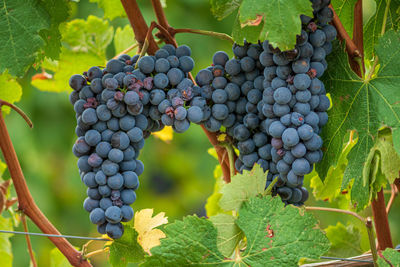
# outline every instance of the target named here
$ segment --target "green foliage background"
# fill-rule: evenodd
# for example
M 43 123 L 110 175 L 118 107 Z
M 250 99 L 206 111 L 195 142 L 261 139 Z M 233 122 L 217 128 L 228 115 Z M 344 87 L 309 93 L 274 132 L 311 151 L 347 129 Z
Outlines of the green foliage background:
M 41 91 L 30 85 L 30 79 L 38 70 L 30 69 L 26 75 L 18 80 L 22 84 L 23 92 L 21 100 L 17 105 L 27 113 L 35 125 L 33 129 L 29 129 L 21 118 L 14 112 L 6 116 L 6 122 L 29 187 L 37 204 L 62 233 L 66 234 L 86 236 L 98 236 L 96 229 L 89 221 L 87 212 L 83 210 L 82 203 L 85 196 L 85 187 L 80 180 L 75 158 L 71 150 L 75 137 L 75 116 L 66 92 L 58 93 Z M 213 169 L 218 162 L 206 152 L 211 145 L 198 125 L 192 125 L 185 134 L 175 134 L 172 142 L 168 144 L 153 137 L 146 140 L 146 145 L 140 158 L 145 163 L 145 172 L 140 178 L 141 186 L 138 192 L 138 201 L 133 205 L 134 209 L 154 208 L 156 213 L 164 210 L 171 221 L 189 214 L 205 215 L 204 205 L 208 196 L 212 194 L 214 186 Z M 170 24 L 177 28 L 190 28 L 210 30 L 230 34 L 237 15 L 233 14 L 219 22 L 210 12 L 210 5 L 208 1 L 188 0 L 168 0 L 165 11 Z M 192 49 L 192 55 L 196 62 L 194 73 L 210 64 L 212 56 L 217 50 L 225 50 L 232 56 L 231 47 L 228 42 L 212 37 L 196 35 L 182 34 L 176 36 L 179 44 L 188 44 Z M 316 217 L 320 220 L 322 229 L 340 222 L 344 225 L 337 225 L 335 231 L 344 236 L 357 233 L 353 239 L 359 242 L 363 252 L 369 248 L 365 230 L 359 222 L 348 216 L 328 213 L 316 213 Z M 83 0 L 78 3 L 72 3 L 70 20 L 78 18 L 85 19 L 91 14 L 102 18 L 104 13 L 93 0 Z M 15 235 L 11 240 L 13 248 L 13 266 L 29 266 L 29 256 L 26 250 L 25 237 Z M 40 237 L 32 237 L 32 243 L 40 266 L 50 266 L 49 252 L 53 247 L 52 242 Z M 346 195 L 334 202 L 316 201 L 311 195 L 308 205 L 343 207 Z M 140 0 L 139 4 L 148 23 L 155 18 L 149 1 Z M 388 219 L 392 225 L 400 221 L 400 204 L 397 199 Z M 109 23 L 115 28 L 125 26 L 129 21 L 125 18 L 116 18 Z M 94 266 L 107 266 L 105 255 L 93 258 Z M 115 55 L 115 46 L 111 42 L 106 49 L 107 60 Z M 395 245 L 400 242 L 400 229 L 393 227 L 392 231 Z M 78 247 L 82 247 L 83 241 L 71 240 L 72 244 Z M 306 187 L 310 189 L 311 174 L 305 181 Z M 35 232 L 39 231 L 33 224 L 29 224 L 30 231 Z M 362 230 L 345 228 L 350 223 Z M 100 242 L 93 245 L 100 247 L 104 244 Z M 129 43 L 116 46 L 129 47 Z M 370 215 L 368 208 L 363 215 Z M 112 18 L 115 14 L 104 14 Z M 4 177 L 10 177 L 6 171 Z

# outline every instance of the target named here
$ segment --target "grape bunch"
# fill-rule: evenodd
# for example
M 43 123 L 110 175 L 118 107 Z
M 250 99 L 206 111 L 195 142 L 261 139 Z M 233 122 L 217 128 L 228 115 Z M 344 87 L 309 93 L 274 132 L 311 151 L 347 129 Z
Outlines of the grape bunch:
M 265 170 L 268 170 L 266 187 L 276 178 L 273 194 L 279 194 L 285 203 L 301 205 L 308 199 L 308 190 L 302 186 L 304 175 L 311 172 L 314 164 L 322 159 L 322 140 L 319 134 L 322 126 L 327 123 L 328 117 L 326 111 L 330 106 L 330 101 L 326 94 L 323 82 L 319 79 L 327 68 L 326 56 L 332 51 L 332 42 L 336 36 L 336 29 L 328 23 L 332 20 L 333 12 L 328 6 L 330 1 L 320 0 L 312 0 L 314 11 L 314 18 L 301 15 L 302 27 L 301 35 L 298 36 L 295 49 L 288 51 L 281 51 L 272 47 L 267 41 L 257 44 L 246 43 L 242 46 L 235 44 L 233 48 L 234 58 L 230 59 L 226 53 L 221 50 L 213 55 L 213 65 L 199 72 L 196 77 L 196 83 L 201 86 L 200 96 L 194 97 L 190 105 L 202 111 L 203 119 L 195 123 L 202 123 L 209 131 L 216 132 L 225 127 L 227 134 L 232 137 L 234 146 L 241 152 L 234 165 L 239 172 L 251 169 L 256 162 Z
M 176 48 L 171 45 L 166 45 L 153 56 L 137 56 L 122 55 L 117 59 L 108 60 L 105 68 L 92 67 L 82 75 L 73 75 L 68 82 L 73 91 L 70 95 L 70 101 L 74 106 L 76 114 L 77 124 L 75 132 L 78 138 L 73 146 L 73 154 L 78 157 L 78 166 L 82 182 L 88 187 L 87 196 L 83 205 L 84 209 L 89 212 L 90 221 L 97 225 L 98 233 L 107 234 L 112 238 L 120 238 L 124 231 L 122 223 L 133 219 L 134 211 L 130 205 L 135 202 L 139 181 L 138 177 L 144 170 L 144 165 L 138 158 L 141 150 L 144 146 L 144 141 L 151 133 L 163 129 L 164 125 L 171 125 L 176 132 L 183 132 L 189 129 L 191 112 L 186 111 L 185 105 L 199 90 L 188 78 L 188 74 L 194 66 L 190 48 L 184 45 Z

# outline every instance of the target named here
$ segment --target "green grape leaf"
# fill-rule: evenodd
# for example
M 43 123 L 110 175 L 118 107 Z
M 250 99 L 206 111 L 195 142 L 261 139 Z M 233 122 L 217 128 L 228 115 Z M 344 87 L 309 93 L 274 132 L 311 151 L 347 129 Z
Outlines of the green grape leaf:
M 90 15 L 86 21 L 82 19 L 76 19 L 69 22 L 63 27 L 62 31 L 63 41 L 67 46 L 70 49 L 74 51 L 84 52 L 88 52 L 92 53 L 101 57 L 105 57 L 105 50 L 112 41 L 114 33 L 114 29 L 110 26 L 108 21 L 100 19 L 100 18 Z
M 345 258 L 362 254 L 364 252 L 361 248 L 361 234 L 360 230 L 353 225 L 346 226 L 339 222 L 335 226 L 329 225 L 325 230 L 327 237 L 331 243 L 331 246 L 326 256 L 337 257 Z
M 376 56 L 375 51 L 375 47 L 378 43 L 381 35 L 383 26 L 385 25 L 385 29 L 388 30 L 392 29 L 397 30 L 400 16 L 398 12 L 400 5 L 400 1 L 390 1 L 390 8 L 388 9 L 386 22 L 384 22 L 385 15 L 385 11 L 387 2 L 386 0 L 375 0 L 376 4 L 376 12 L 368 21 L 364 26 L 364 53 L 365 59 L 371 60 Z
M 34 79 L 31 84 L 41 90 L 55 92 L 71 91 L 67 82 L 72 75 L 86 71 L 93 66 L 104 66 L 106 62 L 105 51 L 107 47 L 112 41 L 114 33 L 113 27 L 110 27 L 108 22 L 94 16 L 89 16 L 87 20 L 78 19 L 70 21 L 62 27 L 63 42 L 65 45 L 62 49 L 59 61 L 53 61 L 46 58 L 42 65 L 45 70 L 55 74 L 43 79 Z
M 218 234 L 217 239 L 217 246 L 220 252 L 226 257 L 231 257 L 233 253 L 235 248 L 243 237 L 243 233 L 237 226 L 235 223 L 235 219 L 232 215 L 224 214 L 220 214 L 210 217 L 210 220 L 214 225 L 217 230 Z
M 32 81 L 32 85 L 43 91 L 58 92 L 67 92 L 73 90 L 69 87 L 68 82 L 69 78 L 74 74 L 81 73 L 88 70 L 91 66 L 104 66 L 106 59 L 105 57 L 100 57 L 92 53 L 77 52 L 73 52 L 63 47 L 60 57 L 60 61 L 52 61 L 45 58 L 44 64 L 42 65 L 45 69 L 55 73 L 48 79 L 36 79 Z
M 134 263 L 139 263 L 143 261 L 145 254 L 144 250 L 141 246 L 137 241 L 138 234 L 132 226 L 132 222 L 128 224 L 124 224 L 124 234 L 120 239 L 116 239 L 106 244 L 106 247 L 109 247 L 109 258 L 110 262 L 113 267 L 125 267 L 129 262 Z
M 117 27 L 114 37 L 114 41 L 115 53 L 118 54 L 120 53 L 132 45 L 137 43 L 135 39 L 135 37 L 131 27 L 128 23 L 124 28 Z M 127 53 L 128 54 L 132 56 L 133 55 L 137 52 L 137 48 L 134 49 Z
M 68 19 L 70 10 L 70 6 L 68 0 L 45 0 L 47 1 L 42 1 L 43 5 L 47 12 L 50 16 L 50 28 L 41 30 L 39 33 L 42 38 L 45 42 L 44 51 L 44 55 L 52 59 L 59 59 L 59 55 L 61 51 L 61 34 L 59 28 L 60 24 Z
M 249 42 L 256 42 L 259 40 L 269 40 L 270 44 L 283 50 L 289 50 L 294 48 L 296 41 L 296 35 L 301 34 L 301 24 L 300 15 L 313 16 L 311 4 L 310 0 L 299 0 L 295 1 L 289 0 L 272 0 L 268 1 L 250 0 L 210 0 L 212 13 L 219 19 L 223 19 L 238 8 L 237 18 L 233 26 L 232 36 L 236 42 L 242 44 L 244 38 Z
M 104 18 L 108 18 L 108 19 L 112 20 L 117 17 L 126 17 L 126 14 L 124 9 L 121 3 L 121 1 L 117 0 L 90 0 L 90 2 L 97 3 L 99 7 L 103 9 L 104 13 Z
M 231 183 L 224 185 L 221 190 L 222 196 L 219 203 L 221 208 L 225 210 L 234 210 L 238 211 L 244 201 L 246 201 L 250 198 L 259 194 L 262 194 L 264 191 L 266 183 L 266 174 L 260 166 L 256 164 L 251 171 L 244 170 L 242 174 L 237 174 L 231 178 Z
M 252 25 L 262 18 L 264 21 L 264 25 L 259 38 L 261 40 L 268 40 L 271 45 L 275 47 L 279 47 L 282 50 L 289 50 L 294 48 L 296 41 L 296 35 L 301 34 L 301 24 L 300 15 L 302 14 L 313 17 L 311 3 L 309 0 L 299 0 L 295 1 L 289 0 L 272 0 L 268 1 L 250 0 L 243 0 L 239 10 L 239 19 L 242 25 Z
M 17 102 L 21 99 L 22 93 L 22 89 L 19 83 L 18 83 L 7 71 L 2 74 L 0 74 L 0 99 L 4 100 L 8 102 L 13 103 Z M 10 107 L 6 106 L 2 106 L 1 110 L 4 114 L 8 114 L 10 111 Z
M 335 200 L 341 196 L 343 175 L 348 163 L 347 156 L 358 140 L 352 138 L 344 147 L 339 157 L 338 162 L 336 166 L 330 166 L 325 179 L 323 182 L 315 170 L 310 174 L 311 178 L 310 182 L 310 186 L 313 190 L 314 197 L 319 200 L 322 200 L 331 202 Z
M 39 34 L 40 30 L 49 28 L 50 24 L 50 19 L 48 14 L 38 1 L 34 0 L 1 0 L 0 7 L 0 43 L 2 44 L 0 47 L 0 74 L 7 68 L 10 74 L 16 76 L 22 76 L 28 67 L 34 63 L 36 59 L 38 50 L 46 44 Z
M 228 16 L 236 10 L 241 4 L 242 0 L 210 0 L 211 7 L 211 11 L 216 18 L 220 20 L 221 20 Z
M 383 256 L 379 257 L 377 262 L 379 267 L 400 267 L 400 253 L 396 250 L 391 248 L 386 248 L 382 253 L 382 255 Z
M 327 238 L 317 226 L 317 220 L 310 214 L 299 208 L 290 205 L 286 207 L 279 197 L 267 196 L 263 198 L 254 197 L 245 202 L 239 211 L 239 217 L 236 223 L 246 236 L 247 244 L 245 251 L 241 255 L 241 261 L 248 266 L 297 266 L 298 261 L 304 257 L 317 259 L 329 250 L 329 242 Z
M 178 220 L 164 227 L 164 231 L 166 235 L 166 238 L 161 239 L 161 244 L 151 249 L 152 256 L 146 259 L 146 262 L 141 266 L 186 266 L 193 265 L 197 266 L 206 265 L 223 266 L 224 256 L 218 251 L 217 244 L 217 229 L 213 226 L 212 222 L 203 218 L 199 218 L 195 216 L 187 216 L 181 221 Z
M 50 267 L 70 267 L 72 266 L 64 255 L 60 252 L 58 248 L 53 248 L 50 253 Z
M 358 0 L 332 0 L 331 3 L 335 11 L 343 25 L 347 33 L 352 37 L 353 32 L 354 16 L 354 8 L 357 1 Z
M 376 48 L 381 65 L 376 74 L 364 79 L 360 78 L 352 72 L 349 66 L 347 57 L 342 47 L 335 45 L 334 52 L 329 58 L 330 63 L 324 79 L 325 85 L 333 103 L 331 109 L 327 112 L 330 118 L 329 122 L 323 129 L 321 135 L 324 141 L 324 155 L 322 160 L 315 168 L 322 179 L 326 177 L 328 170 L 331 165 L 337 166 L 345 136 L 351 130 L 355 130 L 358 135 L 357 143 L 348 154 L 348 165 L 345 171 L 342 188 L 346 187 L 353 178 L 352 201 L 358 210 L 362 210 L 368 203 L 368 185 L 364 185 L 362 179 L 364 166 L 371 149 L 377 141 L 378 130 L 383 126 L 391 127 L 394 138 L 400 138 L 399 128 L 400 124 L 400 97 L 397 86 L 400 81 L 400 73 L 397 63 L 400 59 L 400 51 L 399 34 L 393 31 L 389 31 L 381 38 Z M 400 151 L 395 142 L 395 148 L 398 153 Z
M 4 267 L 12 267 L 13 256 L 11 243 L 10 238 L 14 235 L 12 234 L 8 234 L 2 233 L 0 236 L 0 252 L 1 266 Z M 11 231 L 13 230 L 12 219 L 10 218 L 5 218 L 1 216 L 0 217 L 0 229 L 4 230 Z
M 238 15 L 235 20 L 233 26 L 232 33 L 232 37 L 235 41 L 237 43 L 241 45 L 243 45 L 245 39 L 248 43 L 249 42 L 257 43 L 259 39 L 260 33 L 264 25 L 264 24 L 263 20 L 259 25 L 255 26 L 246 26 L 242 27 L 239 19 L 239 15 Z
M 0 158 L 0 179 L 2 179 L 2 176 L 7 168 L 7 166 Z

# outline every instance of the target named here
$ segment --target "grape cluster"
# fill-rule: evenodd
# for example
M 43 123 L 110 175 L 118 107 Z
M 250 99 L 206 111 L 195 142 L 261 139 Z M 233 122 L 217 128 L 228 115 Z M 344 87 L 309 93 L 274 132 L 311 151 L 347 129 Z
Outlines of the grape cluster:
M 191 107 L 199 107 L 206 116 L 200 121 L 209 131 L 216 132 L 223 126 L 240 153 L 234 165 L 238 171 L 250 170 L 256 162 L 265 170 L 268 170 L 266 187 L 276 178 L 277 182 L 273 190 L 273 194 L 279 194 L 285 203 L 299 205 L 308 199 L 308 191 L 303 186 L 304 175 L 312 171 L 313 165 L 322 159 L 322 140 L 319 135 L 321 127 L 327 123 L 328 117 L 326 111 L 330 106 L 330 101 L 326 94 L 323 82 L 319 79 L 327 68 L 326 56 L 332 51 L 332 42 L 336 36 L 336 29 L 329 23 L 334 15 L 328 6 L 330 1 L 320 0 L 312 0 L 314 11 L 314 18 L 301 15 L 302 25 L 301 35 L 298 36 L 295 49 L 288 51 L 281 51 L 272 47 L 267 41 L 257 44 L 246 43 L 242 46 L 235 44 L 233 48 L 234 58 L 230 59 L 225 52 L 219 51 L 213 57 L 213 65 L 199 72 L 196 78 L 197 85 L 201 86 L 200 95 L 192 100 Z
M 74 106 L 77 121 L 76 134 L 78 138 L 73 146 L 73 154 L 78 157 L 78 166 L 82 181 L 87 187 L 87 197 L 84 202 L 84 209 L 90 212 L 90 221 L 97 225 L 98 233 L 107 234 L 112 238 L 120 238 L 123 233 L 123 226 L 121 222 L 127 222 L 133 218 L 134 212 L 130 205 L 137 199 L 135 191 L 139 186 L 138 176 L 142 174 L 144 167 L 142 162 L 138 158 L 141 150 L 144 146 L 144 140 L 153 132 L 159 131 L 166 125 L 171 125 L 176 132 L 185 132 L 189 127 L 189 121 L 193 112 L 185 108 L 187 101 L 201 91 L 188 78 L 188 74 L 194 66 L 190 48 L 184 45 L 176 48 L 171 45 L 165 45 L 162 49 L 158 50 L 154 56 L 134 56 L 122 55 L 117 59 L 110 60 L 104 69 L 97 67 L 92 67 L 82 75 L 74 75 L 69 79 L 69 84 L 73 90 L 70 96 L 70 101 Z

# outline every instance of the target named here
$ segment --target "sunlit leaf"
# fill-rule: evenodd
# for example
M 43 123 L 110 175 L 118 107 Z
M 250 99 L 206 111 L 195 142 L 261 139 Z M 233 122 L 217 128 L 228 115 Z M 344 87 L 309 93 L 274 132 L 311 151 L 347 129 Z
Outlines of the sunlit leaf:
M 16 80 L 15 78 L 11 77 L 11 75 L 9 75 L 7 71 L 2 74 L 0 74 L 0 99 L 4 100 L 8 102 L 13 103 L 17 102 L 21 99 L 22 93 L 22 89 L 20 85 Z M 8 114 L 10 111 L 10 107 L 6 106 L 2 106 L 2 110 L 4 114 Z

